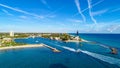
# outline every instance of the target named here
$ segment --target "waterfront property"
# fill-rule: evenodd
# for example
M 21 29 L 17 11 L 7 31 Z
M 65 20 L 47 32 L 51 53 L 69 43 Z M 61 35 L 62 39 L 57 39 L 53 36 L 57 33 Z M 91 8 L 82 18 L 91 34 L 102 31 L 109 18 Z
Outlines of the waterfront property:
M 65 42 L 84 42 L 84 40 L 83 40 L 78 36 L 68 35 L 70 34 L 64 33 L 52 33 L 54 34 L 50 33 L 52 34 L 42 34 L 42 36 L 40 37 L 47 38 L 48 38 L 52 40 L 64 41 Z

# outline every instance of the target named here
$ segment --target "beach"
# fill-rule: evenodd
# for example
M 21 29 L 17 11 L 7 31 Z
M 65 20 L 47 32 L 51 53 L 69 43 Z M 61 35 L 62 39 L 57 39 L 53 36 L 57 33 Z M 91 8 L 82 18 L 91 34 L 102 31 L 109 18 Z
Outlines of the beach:
M 43 47 L 43 45 L 41 44 L 31 44 L 27 45 L 23 45 L 15 46 L 4 47 L 0 47 L 0 51 L 1 50 L 13 49 L 26 48 L 30 48 L 39 47 Z

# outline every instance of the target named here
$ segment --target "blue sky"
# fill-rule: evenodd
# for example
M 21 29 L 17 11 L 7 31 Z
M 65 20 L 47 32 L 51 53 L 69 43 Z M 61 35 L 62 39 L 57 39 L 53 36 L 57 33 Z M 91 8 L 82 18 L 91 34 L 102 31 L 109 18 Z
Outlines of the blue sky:
M 19 32 L 75 32 L 78 30 L 82 33 L 120 33 L 120 0 L 0 0 L 0 32 L 8 32 L 12 30 L 12 31 Z

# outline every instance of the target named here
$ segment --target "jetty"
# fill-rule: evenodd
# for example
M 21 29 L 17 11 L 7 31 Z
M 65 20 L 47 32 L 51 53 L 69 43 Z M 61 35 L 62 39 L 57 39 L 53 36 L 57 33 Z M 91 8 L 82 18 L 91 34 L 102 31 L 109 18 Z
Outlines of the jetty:
M 61 52 L 61 51 L 55 48 L 42 43 L 42 45 L 50 49 L 54 52 Z
M 116 48 L 110 47 L 111 53 L 114 54 L 118 54 L 118 52 Z

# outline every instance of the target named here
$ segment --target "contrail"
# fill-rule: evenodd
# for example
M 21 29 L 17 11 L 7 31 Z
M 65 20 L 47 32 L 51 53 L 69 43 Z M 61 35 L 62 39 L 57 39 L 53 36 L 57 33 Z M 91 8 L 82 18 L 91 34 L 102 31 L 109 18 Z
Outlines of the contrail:
M 48 14 L 46 16 L 47 18 L 50 14 L 51 15 L 61 10 L 62 9 L 64 8 L 62 7 L 60 8 L 59 8 Z
M 31 13 L 30 13 L 26 11 L 24 11 L 20 9 L 14 8 L 10 6 L 2 4 L 0 4 L 0 6 L 10 9 L 15 11 L 29 15 L 37 17 L 42 18 L 41 16 Z
M 84 22 L 86 22 L 86 18 L 85 17 L 81 11 L 81 9 L 80 5 L 79 0 L 75 0 L 75 3 L 77 7 L 79 13 L 82 17 Z
M 99 4 L 105 0 L 102 0 L 92 5 L 91 8 Z M 87 8 L 83 10 L 81 11 L 83 12 L 89 9 L 90 8 Z
M 89 13 L 92 20 L 96 25 L 97 23 L 92 14 L 91 7 L 92 9 L 91 4 L 91 0 L 87 0 L 88 2 Z
M 91 8 L 99 4 L 105 0 L 100 0 L 100 1 L 92 5 Z M 82 12 L 82 13 L 89 9 L 90 8 L 86 8 L 80 12 Z M 76 13 L 73 17 L 79 14 L 80 13 Z

